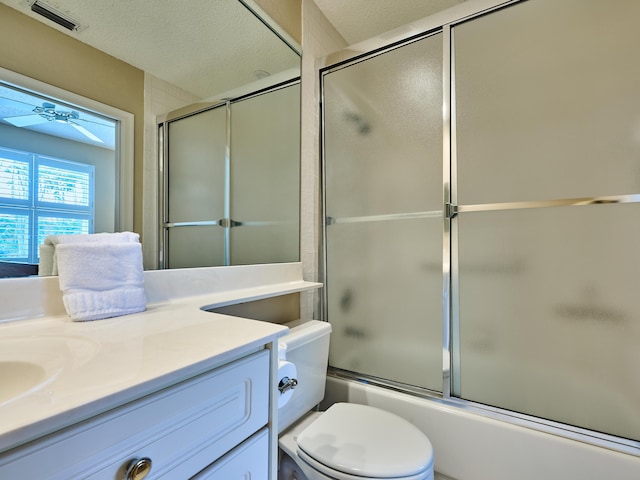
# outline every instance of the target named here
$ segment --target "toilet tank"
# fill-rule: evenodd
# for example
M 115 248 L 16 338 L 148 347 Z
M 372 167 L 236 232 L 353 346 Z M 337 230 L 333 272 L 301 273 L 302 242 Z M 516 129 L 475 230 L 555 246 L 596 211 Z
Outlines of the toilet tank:
M 330 323 L 314 320 L 298 320 L 286 324 L 290 329 L 289 334 L 279 339 L 279 348 L 285 351 L 285 359 L 296 366 L 298 383 L 291 398 L 285 405 L 278 409 L 278 432 L 280 433 L 316 406 L 324 397 L 325 389 L 331 327 Z

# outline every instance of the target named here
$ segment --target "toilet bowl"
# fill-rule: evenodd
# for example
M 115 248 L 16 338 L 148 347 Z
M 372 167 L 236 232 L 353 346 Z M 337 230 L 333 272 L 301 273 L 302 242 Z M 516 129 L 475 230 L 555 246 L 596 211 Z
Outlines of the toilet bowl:
M 297 369 L 297 384 L 292 397 L 278 410 L 280 458 L 278 479 L 283 480 L 432 480 L 434 476 L 433 469 L 433 449 L 427 437 L 415 426 L 401 417 L 384 410 L 365 405 L 349 403 L 336 403 L 323 412 L 311 411 L 324 397 L 330 328 L 329 323 L 311 320 L 304 322 L 299 321 L 289 324 L 290 333 L 280 340 L 281 351 L 286 352 L 286 361 L 294 364 Z

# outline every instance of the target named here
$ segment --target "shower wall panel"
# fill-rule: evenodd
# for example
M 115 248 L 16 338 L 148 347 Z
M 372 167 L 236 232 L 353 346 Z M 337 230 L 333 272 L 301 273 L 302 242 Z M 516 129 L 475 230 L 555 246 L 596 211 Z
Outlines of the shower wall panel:
M 458 203 L 470 204 L 575 198 L 638 193 L 640 189 L 640 165 L 638 161 L 640 129 L 638 86 L 640 77 L 640 63 L 637 52 L 640 36 L 636 22 L 640 15 L 640 2 L 630 1 L 603 2 L 578 0 L 530 0 L 454 27 L 455 89 L 458 166 Z
M 168 129 L 169 137 L 168 148 L 171 161 L 168 167 L 170 182 L 170 188 L 167 193 L 168 201 L 168 222 L 215 220 L 224 217 L 224 197 L 218 194 L 225 189 L 226 111 L 223 106 L 199 114 L 190 116 L 170 123 Z
M 640 261 L 627 255 L 640 243 L 640 223 L 627 221 L 640 215 L 640 204 L 621 204 L 517 210 L 488 211 L 459 215 L 459 303 L 461 355 L 460 384 L 462 398 L 568 424 L 635 439 L 640 429 L 640 385 L 634 372 L 640 358 L 637 346 L 640 339 L 638 316 L 636 278 L 640 269 Z
M 166 194 L 168 207 L 166 221 L 171 223 L 190 222 L 217 221 L 225 216 L 224 196 L 220 192 L 225 192 L 226 124 L 226 107 L 219 107 L 204 112 L 177 120 L 168 124 L 168 155 L 171 160 L 166 166 L 168 178 Z M 166 248 L 167 268 L 178 268 L 220 265 L 224 264 L 224 231 L 218 226 L 187 226 L 168 229 Z
M 168 268 L 188 268 L 214 266 L 224 264 L 224 247 L 225 241 L 224 230 L 217 226 L 184 226 L 186 227 L 173 228 L 169 229 L 167 242 L 168 250 Z
M 299 261 L 299 169 L 300 133 L 299 111 L 300 99 L 300 84 L 292 86 L 232 103 L 231 108 L 231 218 L 242 223 L 231 229 L 231 261 L 232 265 Z
M 334 367 L 434 390 L 442 389 L 442 78 L 442 34 L 437 34 L 324 75 L 324 120 L 326 241 L 328 317 L 333 327 L 330 362 Z
M 638 222 L 640 183 L 640 99 L 636 92 L 640 81 L 640 63 L 638 59 L 640 2 L 527 1 L 454 27 L 457 178 L 452 193 L 461 213 L 454 219 L 459 249 L 453 263 L 458 279 L 454 301 L 459 325 L 455 394 L 469 400 L 625 438 L 640 440 L 640 379 L 632 370 L 639 363 L 640 321 L 636 281 L 640 267 Z

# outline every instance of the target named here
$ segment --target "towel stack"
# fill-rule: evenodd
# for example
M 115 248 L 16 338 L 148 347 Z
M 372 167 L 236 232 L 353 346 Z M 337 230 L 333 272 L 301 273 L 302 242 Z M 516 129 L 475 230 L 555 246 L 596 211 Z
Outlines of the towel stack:
M 73 321 L 95 320 L 139 312 L 146 310 L 146 296 L 144 290 L 142 258 L 142 252 L 139 235 L 131 232 L 117 233 L 85 234 L 48 236 L 40 249 L 42 274 L 58 274 L 60 287 L 63 294 L 63 303 L 68 313 Z

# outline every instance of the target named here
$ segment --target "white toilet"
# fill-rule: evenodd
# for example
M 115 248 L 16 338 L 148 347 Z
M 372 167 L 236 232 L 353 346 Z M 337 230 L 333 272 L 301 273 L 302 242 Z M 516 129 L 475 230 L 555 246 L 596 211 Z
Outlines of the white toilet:
M 287 361 L 295 364 L 297 372 L 297 383 L 288 401 L 278 409 L 280 446 L 279 480 L 433 480 L 433 449 L 427 437 L 416 427 L 399 416 L 380 409 L 364 405 L 348 403 L 336 403 L 324 412 L 310 412 L 324 397 L 326 373 L 331 325 L 325 322 L 310 320 L 290 323 L 290 333 L 279 341 Z

